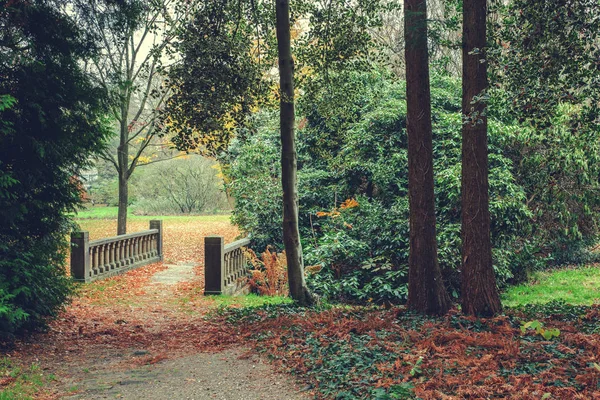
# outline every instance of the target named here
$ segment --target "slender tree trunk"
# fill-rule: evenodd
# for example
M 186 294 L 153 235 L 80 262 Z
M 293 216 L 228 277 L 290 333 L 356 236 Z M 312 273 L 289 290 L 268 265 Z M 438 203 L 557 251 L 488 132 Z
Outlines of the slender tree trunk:
M 500 312 L 501 306 L 492 263 L 488 184 L 487 119 L 485 114 L 487 83 L 485 51 L 486 43 L 486 19 L 487 13 L 486 0 L 463 0 L 463 45 L 462 110 L 463 114 L 462 143 L 462 267 L 462 311 L 467 314 L 490 316 Z
M 281 163 L 282 167 L 283 203 L 283 240 L 285 245 L 290 293 L 291 297 L 297 302 L 304 305 L 309 305 L 313 303 L 313 298 L 305 283 L 303 257 L 298 225 L 297 161 L 294 126 L 295 122 L 294 95 L 294 83 L 293 79 L 294 63 L 291 52 L 289 6 L 289 0 L 276 0 L 276 28 L 278 47 L 280 82 L 280 125 L 282 149 Z
M 118 218 L 117 235 L 126 234 L 127 228 L 127 221 L 128 199 L 128 181 L 120 171 L 118 178 Z
M 127 141 L 128 137 L 126 119 L 123 118 L 120 128 L 120 143 L 118 149 L 117 159 L 118 169 L 118 208 L 117 231 L 117 235 L 126 234 L 127 230 L 128 191 L 128 182 L 129 176 L 128 172 L 129 162 L 129 145 Z M 127 113 L 123 109 L 122 114 L 126 117 Z
M 444 285 L 437 257 L 436 228 L 433 165 L 431 107 L 427 36 L 427 11 L 426 0 L 404 0 L 405 26 L 405 48 L 407 95 L 407 118 L 409 177 L 410 233 L 409 276 L 408 307 L 416 311 L 429 314 L 445 314 L 449 309 L 450 301 Z

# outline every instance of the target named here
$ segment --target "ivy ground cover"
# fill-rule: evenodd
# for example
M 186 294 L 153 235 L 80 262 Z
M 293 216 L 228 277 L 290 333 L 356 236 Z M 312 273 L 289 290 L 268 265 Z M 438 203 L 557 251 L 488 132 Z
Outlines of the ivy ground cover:
M 506 315 L 490 319 L 477 319 L 464 316 L 456 310 L 443 318 L 427 318 L 409 313 L 403 308 L 337 307 L 311 311 L 287 305 L 265 306 L 259 308 L 233 309 L 220 313 L 219 318 L 236 330 L 241 340 L 308 383 L 316 398 L 323 399 L 481 399 L 501 398 L 522 399 L 600 399 L 599 377 L 600 331 L 597 322 L 600 312 L 600 306 L 571 306 L 559 302 L 508 310 Z

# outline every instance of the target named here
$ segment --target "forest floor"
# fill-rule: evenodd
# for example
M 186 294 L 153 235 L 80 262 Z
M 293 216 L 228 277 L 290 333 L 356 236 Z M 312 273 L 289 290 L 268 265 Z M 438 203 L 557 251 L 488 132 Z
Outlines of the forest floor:
M 600 307 L 596 305 L 571 305 L 556 301 L 541 305 L 529 305 L 508 309 L 504 316 L 488 319 L 465 317 L 456 309 L 443 318 L 430 318 L 408 313 L 402 306 L 393 308 L 321 305 L 313 309 L 300 308 L 278 298 L 207 298 L 202 295 L 202 237 L 217 233 L 232 241 L 239 233 L 222 217 L 201 221 L 172 219 L 165 221 L 165 263 L 150 265 L 117 277 L 81 286 L 77 298 L 47 330 L 15 345 L 0 364 L 0 400 L 16 398 L 17 388 L 35 398 L 97 399 L 101 398 L 251 399 L 476 399 L 499 398 L 526 399 L 600 399 Z M 112 235 L 115 229 L 114 220 L 84 220 L 80 225 L 91 232 L 92 239 Z M 148 220 L 142 218 L 131 221 L 129 231 L 147 230 Z

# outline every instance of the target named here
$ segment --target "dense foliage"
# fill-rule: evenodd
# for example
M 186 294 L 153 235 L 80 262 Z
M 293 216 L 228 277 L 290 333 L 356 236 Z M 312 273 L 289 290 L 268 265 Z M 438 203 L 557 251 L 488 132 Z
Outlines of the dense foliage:
M 527 191 L 527 203 L 534 215 L 534 227 L 541 240 L 545 242 L 545 252 L 553 255 L 557 262 L 563 262 L 580 250 L 596 237 L 599 205 L 597 193 L 599 189 L 600 120 L 598 116 L 600 111 L 600 21 L 597 17 L 600 12 L 600 2 L 587 0 L 547 0 L 536 2 L 516 0 L 498 8 L 495 12 L 498 17 L 491 30 L 495 46 L 488 52 L 493 73 L 492 80 L 499 93 L 492 91 L 491 95 L 503 99 L 504 106 L 490 110 L 505 121 L 518 121 L 524 127 L 509 145 L 511 152 L 509 156 L 519 168 L 515 172 L 516 181 Z
M 254 3 L 225 0 L 210 0 L 199 4 L 192 17 L 179 31 L 173 49 L 181 55 L 181 59 L 173 65 L 169 73 L 169 83 L 174 89 L 163 114 L 174 144 L 180 149 L 198 149 L 206 154 L 215 155 L 226 148 L 236 128 L 244 125 L 248 115 L 260 99 L 265 97 L 267 86 L 262 83 L 262 59 L 268 49 L 256 35 L 262 31 L 263 13 L 267 12 L 262 5 L 255 7 Z
M 407 295 L 408 229 L 407 161 L 405 84 L 380 73 L 352 73 L 330 75 L 336 91 L 324 90 L 301 105 L 303 117 L 299 122 L 299 148 L 300 218 L 307 265 L 320 265 L 323 269 L 309 278 L 313 289 L 327 297 L 355 301 L 393 302 L 404 301 Z M 595 229 L 580 230 L 568 243 L 569 231 L 581 218 L 581 208 L 596 201 L 583 181 L 574 180 L 588 159 L 568 145 L 567 131 L 557 122 L 555 132 L 563 132 L 564 151 L 573 161 L 560 163 L 560 174 L 553 174 L 557 186 L 570 185 L 582 192 L 583 201 L 558 204 L 551 195 L 537 197 L 539 193 L 547 193 L 546 169 L 551 155 L 538 151 L 543 141 L 541 134 L 527 127 L 521 126 L 504 111 L 505 104 L 495 95 L 490 106 L 493 110 L 489 119 L 489 145 L 492 230 L 494 265 L 500 285 L 525 278 L 526 272 L 543 265 L 552 258 L 563 261 L 578 255 L 584 242 L 595 237 Z M 280 244 L 281 214 L 277 161 L 279 154 L 276 123 L 265 113 L 257 120 L 258 134 L 243 141 L 236 141 L 231 148 L 228 173 L 231 180 L 229 188 L 236 201 L 233 221 L 254 236 L 256 248 Z M 436 202 L 440 262 L 450 293 L 455 297 L 459 296 L 460 231 L 460 84 L 454 79 L 434 73 L 432 84 Z M 539 224 L 542 215 L 554 215 L 553 224 Z M 556 207 L 562 207 L 562 215 L 555 215 Z M 566 114 L 557 114 L 556 119 L 566 118 Z
M 77 26 L 49 2 L 40 0 L 27 2 L 15 1 L 3 5 L 0 11 L 0 113 L 0 336 L 9 335 L 20 329 L 38 325 L 47 317 L 55 315 L 70 294 L 70 280 L 65 276 L 64 264 L 67 247 L 66 237 L 71 227 L 65 213 L 73 209 L 80 199 L 80 185 L 76 177 L 79 166 L 85 166 L 93 149 L 100 147 L 104 135 L 103 122 L 98 116 L 104 94 L 91 84 L 81 71 L 80 59 L 91 54 Z

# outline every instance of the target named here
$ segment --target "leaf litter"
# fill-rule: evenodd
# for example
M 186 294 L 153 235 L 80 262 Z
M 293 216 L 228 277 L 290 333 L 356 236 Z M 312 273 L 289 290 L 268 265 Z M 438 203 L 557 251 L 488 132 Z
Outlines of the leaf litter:
M 81 286 L 78 295 L 59 317 L 49 324 L 48 330 L 16 343 L 6 356 L 25 364 L 36 363 L 57 375 L 57 383 L 38 398 L 60 398 L 65 392 L 64 383 L 85 366 L 105 365 L 112 369 L 125 369 L 206 351 L 214 352 L 243 345 L 271 360 L 278 368 L 292 373 L 307 384 L 307 389 L 319 399 L 392 399 L 409 398 L 432 399 L 600 399 L 600 328 L 597 321 L 600 316 L 600 306 L 571 306 L 559 303 L 508 310 L 505 315 L 489 319 L 468 317 L 455 310 L 443 318 L 432 318 L 415 315 L 402 308 L 324 306 L 311 310 L 288 305 L 268 305 L 252 308 L 216 308 L 214 301 L 203 296 L 203 236 L 216 233 L 223 235 L 229 243 L 239 234 L 236 228 L 226 223 L 195 224 L 170 220 L 165 226 L 165 258 L 167 262 L 193 262 L 197 264 L 194 280 L 171 286 L 151 283 L 151 276 L 167 267 L 162 263 L 148 265 L 123 275 Z M 561 333 L 549 340 L 531 330 L 522 331 L 521 326 L 537 319 L 543 326 Z M 114 221 L 96 221 L 92 239 L 114 233 Z M 130 231 L 143 230 L 148 225 L 144 222 L 132 221 Z

